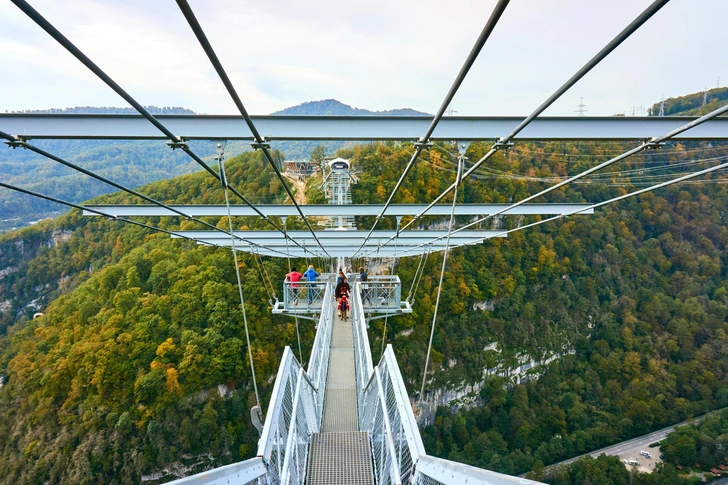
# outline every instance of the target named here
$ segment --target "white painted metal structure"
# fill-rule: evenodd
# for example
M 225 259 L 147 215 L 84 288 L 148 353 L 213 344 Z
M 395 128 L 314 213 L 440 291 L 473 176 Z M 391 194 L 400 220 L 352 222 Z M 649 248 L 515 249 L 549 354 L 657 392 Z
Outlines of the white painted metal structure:
M 356 431 L 333 431 L 341 441 L 351 436 L 366 436 L 370 446 L 356 449 L 367 456 L 349 456 L 345 459 L 364 463 L 371 462 L 372 476 L 348 476 L 348 480 L 328 483 L 346 483 L 448 485 L 464 484 L 475 485 L 529 485 L 537 482 L 480 469 L 427 455 L 419 431 L 407 390 L 399 369 L 392 346 L 388 345 L 378 365 L 373 366 L 364 307 L 361 300 L 361 283 L 356 283 L 352 292 L 350 321 L 346 322 L 334 318 L 333 288 L 330 282 L 326 285 L 326 295 L 308 368 L 304 370 L 289 347 L 285 349 L 276 379 L 256 458 L 170 482 L 175 485 L 262 484 L 272 485 L 285 484 L 305 485 L 308 471 L 317 466 L 316 476 L 321 476 L 320 466 L 329 467 L 331 476 L 341 476 L 336 467 L 346 468 L 346 462 L 318 464 L 309 462 L 311 446 L 323 446 L 318 442 L 312 443 L 315 437 L 326 435 L 325 413 L 332 413 L 341 427 L 341 402 L 331 402 L 337 395 L 326 391 L 342 383 L 341 369 L 351 365 L 355 412 L 353 422 L 343 426 L 358 427 Z M 345 328 L 348 335 L 335 333 Z
M 250 116 L 267 141 L 306 140 L 391 141 L 417 141 L 434 118 L 427 116 L 270 116 Z M 29 139 L 129 139 L 168 140 L 141 115 L 71 114 L 30 114 L 0 113 L 0 130 Z M 546 141 L 569 140 L 618 140 L 631 141 L 648 139 L 670 131 L 694 119 L 690 117 L 538 117 L 516 137 L 517 141 L 537 140 Z M 154 115 L 172 132 L 186 140 L 253 140 L 243 116 L 203 115 Z M 495 141 L 510 132 L 523 121 L 524 117 L 443 117 L 429 140 L 436 141 L 468 140 Z M 683 140 L 728 140 L 728 119 L 720 119 L 680 135 Z
M 236 248 L 276 257 L 322 255 L 340 259 L 376 247 L 378 257 L 443 250 L 442 238 L 456 245 L 471 244 L 518 229 L 503 230 L 500 234 L 466 233 L 463 228 L 425 237 L 415 231 L 375 232 L 376 225 L 385 216 L 447 215 L 451 207 L 434 205 L 495 153 L 521 140 L 636 140 L 640 145 L 546 190 L 555 189 L 585 175 L 647 149 L 658 149 L 668 140 L 728 140 L 728 118 L 716 118 L 728 111 L 726 106 L 700 118 L 649 117 L 539 117 L 542 113 L 666 4 L 670 0 L 656 0 L 527 117 L 442 117 L 510 1 L 499 1 L 434 117 L 340 117 L 250 116 L 186 1 L 176 0 L 241 116 L 153 116 L 24 0 L 10 0 L 136 110 L 140 115 L 54 115 L 0 114 L 0 135 L 11 148 L 25 148 L 125 191 L 157 206 L 88 207 L 88 212 L 219 247 L 231 244 L 220 232 L 197 234 L 163 229 L 125 218 L 135 216 L 175 216 L 206 225 L 197 216 L 226 216 L 225 207 L 185 206 L 176 209 L 68 162 L 27 143 L 34 139 L 141 139 L 166 141 L 171 148 L 182 150 L 248 205 L 231 208 L 232 216 L 260 216 L 281 232 L 285 232 L 269 216 L 299 216 L 310 231 L 286 238 L 296 246 L 281 252 L 283 238 L 248 232 Z M 392 347 L 388 345 L 377 367 L 373 365 L 366 326 L 365 305 L 361 297 L 362 285 L 357 283 L 352 294 L 352 315 L 350 327 L 335 316 L 332 282 L 327 282 L 323 296 L 319 295 L 320 318 L 308 368 L 304 369 L 289 348 L 284 349 L 256 458 L 179 480 L 177 484 L 304 484 L 312 475 L 311 447 L 319 444 L 314 438 L 324 435 L 329 410 L 354 411 L 335 399 L 334 387 L 356 403 L 355 428 L 345 431 L 369 438 L 356 459 L 372 470 L 360 483 L 395 484 L 487 484 L 534 483 L 529 481 L 482 470 L 426 455 Z M 315 216 L 344 217 L 357 205 L 342 209 L 299 206 L 270 155 L 270 140 L 413 140 L 415 152 L 384 206 L 358 206 L 354 215 L 377 216 L 365 237 L 355 231 L 342 231 L 328 241 L 325 231 L 314 231 L 308 219 Z M 187 140 L 248 140 L 265 155 L 294 205 L 271 207 L 267 215 L 224 181 L 222 170 L 216 172 L 190 149 Z M 390 204 L 420 154 L 434 141 L 488 140 L 494 143 L 490 151 L 429 205 L 404 207 Z M 453 204 L 453 215 L 493 216 L 519 214 L 554 214 L 532 206 L 521 205 L 544 192 L 506 206 L 474 209 Z M 588 206 L 560 208 L 556 215 L 587 213 L 595 207 L 687 179 L 698 173 Z M 3 187 L 79 208 L 73 204 L 1 182 Z M 314 465 L 336 467 L 343 463 L 331 460 Z M 715 167 L 699 172 L 704 174 L 725 167 Z M 241 236 L 232 232 L 232 218 L 229 239 Z

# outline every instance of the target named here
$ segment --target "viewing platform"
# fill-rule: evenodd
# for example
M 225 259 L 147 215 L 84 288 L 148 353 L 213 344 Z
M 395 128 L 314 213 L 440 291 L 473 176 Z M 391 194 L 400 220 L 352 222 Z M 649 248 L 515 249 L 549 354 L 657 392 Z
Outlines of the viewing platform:
M 360 282 L 360 296 L 364 313 L 372 318 L 408 313 L 413 312 L 410 303 L 401 299 L 402 286 L 400 278 L 396 275 L 376 275 L 369 276 L 367 282 Z M 323 274 L 317 281 L 311 282 L 306 281 L 290 282 L 284 282 L 282 287 L 283 298 L 274 302 L 272 313 L 277 314 L 282 314 L 306 318 L 310 318 L 321 313 L 325 296 L 327 283 L 335 284 L 335 274 Z M 359 279 L 359 273 L 351 273 L 347 277 L 354 293 L 354 285 Z

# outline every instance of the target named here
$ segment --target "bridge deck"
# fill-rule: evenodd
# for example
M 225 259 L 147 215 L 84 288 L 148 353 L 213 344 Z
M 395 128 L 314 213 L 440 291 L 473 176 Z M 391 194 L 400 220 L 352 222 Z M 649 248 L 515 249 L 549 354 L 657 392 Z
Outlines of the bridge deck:
M 374 485 L 374 478 L 370 445 L 368 433 L 358 432 L 357 404 L 354 361 L 353 334 L 351 320 L 343 321 L 339 318 L 338 311 L 333 326 L 324 408 L 322 432 L 313 436 L 311 442 L 307 480 L 308 485 L 350 484 Z

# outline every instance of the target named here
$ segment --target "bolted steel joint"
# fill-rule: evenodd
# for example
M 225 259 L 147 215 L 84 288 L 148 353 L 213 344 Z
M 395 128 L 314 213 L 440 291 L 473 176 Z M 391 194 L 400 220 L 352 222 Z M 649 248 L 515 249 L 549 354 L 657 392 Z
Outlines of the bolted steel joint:
M 270 144 L 264 142 L 260 143 L 256 143 L 251 143 L 251 147 L 256 150 L 261 149 L 270 149 Z
M 500 139 L 498 140 L 496 140 L 496 141 L 492 147 L 492 149 L 498 150 L 502 150 L 506 151 L 514 146 L 514 142 L 505 142 Z
M 179 138 L 180 141 L 171 141 L 167 142 L 167 145 L 173 150 L 177 149 L 181 149 L 185 150 L 189 148 L 188 144 L 186 143 L 182 137 Z
M 651 139 L 649 140 L 645 140 L 643 143 L 643 148 L 646 149 L 659 149 L 665 146 L 665 142 L 656 142 Z

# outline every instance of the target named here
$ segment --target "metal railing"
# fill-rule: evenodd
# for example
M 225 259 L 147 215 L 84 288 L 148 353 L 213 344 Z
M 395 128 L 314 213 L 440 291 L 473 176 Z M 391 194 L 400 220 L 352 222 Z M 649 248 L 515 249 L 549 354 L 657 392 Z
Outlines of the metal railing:
M 259 442 L 258 454 L 266 465 L 268 484 L 304 484 L 311 435 L 320 431 L 330 350 L 333 320 L 333 291 L 331 283 L 323 283 L 324 293 L 322 300 L 322 310 L 307 372 L 298 362 L 288 346 L 285 349 L 276 379 L 261 438 Z
M 285 309 L 292 309 L 293 307 L 310 305 L 311 306 L 320 307 L 323 303 L 327 286 L 327 280 L 310 282 L 301 280 L 296 282 L 285 281 L 283 284 L 283 301 Z
M 450 485 L 466 483 L 471 485 L 476 484 L 506 485 L 511 484 L 536 484 L 537 482 L 501 474 L 430 456 L 426 454 L 410 401 L 392 346 L 388 344 L 378 365 L 373 368 L 364 312 L 361 302 L 360 287 L 361 283 L 357 283 L 352 298 L 352 309 L 354 332 L 354 344 L 360 431 L 367 431 L 370 437 L 375 477 L 377 485 L 393 484 Z
M 360 430 L 370 433 L 375 476 L 378 484 L 392 484 L 409 483 L 419 456 L 424 454 L 424 448 L 405 387 L 391 345 L 388 345 L 378 365 L 373 368 L 361 294 L 363 283 L 356 283 L 352 298 L 352 309 L 354 332 L 354 343 L 359 421 Z
M 258 456 L 262 458 L 267 468 L 268 482 L 275 484 L 304 484 L 308 447 L 311 435 L 319 431 L 320 417 L 316 401 L 318 392 L 310 378 L 295 358 L 290 348 L 286 346 L 277 376 L 258 449 Z
M 266 485 L 266 470 L 263 461 L 260 457 L 255 457 L 248 460 L 224 466 L 203 472 L 192 476 L 179 479 L 168 483 L 168 485 L 220 485 L 233 483 L 237 485 Z
M 544 485 L 539 482 L 513 476 L 506 475 L 491 471 L 427 455 L 422 455 L 417 463 L 412 483 L 418 485 L 452 485 L 457 484 L 480 485 Z
M 319 427 L 320 427 L 323 414 L 323 410 L 325 391 L 327 378 L 333 326 L 335 301 L 333 297 L 333 285 L 330 283 L 325 283 L 325 294 L 322 305 L 320 318 L 318 323 L 317 330 L 310 357 L 307 371 L 308 375 L 318 390 L 316 397 L 316 405 Z

